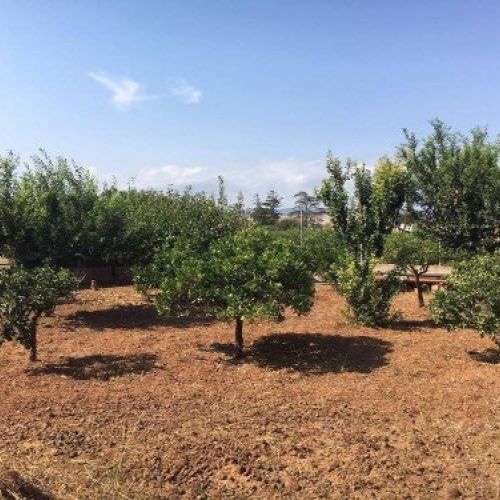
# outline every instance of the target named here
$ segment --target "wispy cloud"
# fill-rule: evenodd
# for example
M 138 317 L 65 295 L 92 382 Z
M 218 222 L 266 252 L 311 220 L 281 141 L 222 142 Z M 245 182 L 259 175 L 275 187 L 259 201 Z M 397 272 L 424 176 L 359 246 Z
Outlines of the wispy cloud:
M 180 79 L 173 82 L 170 87 L 171 92 L 173 96 L 180 98 L 184 102 L 188 104 L 197 104 L 201 102 L 203 94 L 202 91 L 192 86 L 188 81 Z
M 181 186 L 196 183 L 203 182 L 211 178 L 211 174 L 206 167 L 194 166 L 182 166 L 171 164 L 167 164 L 160 167 L 141 170 L 138 176 L 139 185 L 146 187 L 164 187 L 169 185 L 176 186 Z
M 134 80 L 127 78 L 116 79 L 102 73 L 97 73 L 91 72 L 87 75 L 106 89 L 112 92 L 112 103 L 118 107 L 126 107 L 138 102 L 151 98 L 151 96 L 146 95 L 144 88 L 141 84 Z
M 206 166 L 190 165 L 186 166 L 170 164 L 155 168 L 142 169 L 135 178 L 138 187 L 147 188 L 164 189 L 169 186 L 180 188 L 190 185 L 196 190 L 201 190 L 209 192 L 216 192 L 217 186 L 217 176 L 222 175 L 226 183 L 227 190 L 231 198 L 235 198 L 238 191 L 243 191 L 250 204 L 255 193 L 265 194 L 271 189 L 276 189 L 285 199 L 284 204 L 290 204 L 295 193 L 304 190 L 310 192 L 320 185 L 321 181 L 325 174 L 324 160 L 302 160 L 291 158 L 279 160 L 263 160 L 253 163 L 240 163 L 217 168 Z

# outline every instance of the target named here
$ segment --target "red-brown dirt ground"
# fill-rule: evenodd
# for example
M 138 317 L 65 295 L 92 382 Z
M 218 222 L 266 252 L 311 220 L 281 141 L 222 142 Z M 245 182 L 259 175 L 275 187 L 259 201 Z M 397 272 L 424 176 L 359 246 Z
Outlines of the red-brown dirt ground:
M 17 345 L 6 345 L 0 349 L 0 488 L 4 496 L 39 498 L 307 498 L 500 498 L 500 364 L 484 362 L 482 354 L 494 344 L 470 331 L 449 332 L 433 327 L 426 310 L 418 310 L 414 293 L 401 294 L 394 305 L 403 315 L 387 329 L 368 329 L 348 325 L 342 317 L 343 301 L 327 287 L 319 285 L 313 312 L 305 317 L 288 316 L 281 324 L 263 322 L 244 326 L 248 357 L 235 364 L 230 359 L 233 325 L 198 320 L 170 321 L 159 319 L 130 287 L 80 291 L 74 303 L 59 306 L 54 316 L 43 319 L 39 333 L 41 362 L 30 368 L 26 353 Z

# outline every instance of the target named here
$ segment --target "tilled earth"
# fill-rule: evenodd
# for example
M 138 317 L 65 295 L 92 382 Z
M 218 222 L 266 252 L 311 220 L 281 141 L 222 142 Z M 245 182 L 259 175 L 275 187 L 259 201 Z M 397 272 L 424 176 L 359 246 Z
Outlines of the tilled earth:
M 0 497 L 61 498 L 282 498 L 500 498 L 500 365 L 492 362 L 491 343 L 471 331 L 449 332 L 433 327 L 426 310 L 417 309 L 415 293 L 400 294 L 395 305 L 402 315 L 389 329 L 368 329 L 348 325 L 342 317 L 343 301 L 328 288 L 319 285 L 314 309 L 308 317 L 289 316 L 282 324 L 263 322 L 244 326 L 248 357 L 238 363 L 231 362 L 232 325 L 194 319 L 175 322 L 159 319 L 130 287 L 79 292 L 76 302 L 60 306 L 53 317 L 45 318 L 41 323 L 39 353 L 42 361 L 30 368 L 25 351 L 15 345 L 3 346 L 0 356 Z

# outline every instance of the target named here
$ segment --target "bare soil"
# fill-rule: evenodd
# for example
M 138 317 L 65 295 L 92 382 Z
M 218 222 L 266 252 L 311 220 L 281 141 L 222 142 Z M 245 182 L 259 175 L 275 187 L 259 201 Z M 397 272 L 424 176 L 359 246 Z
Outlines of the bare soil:
M 289 317 L 280 325 L 266 322 L 245 325 L 246 358 L 237 363 L 230 360 L 234 326 L 197 319 L 174 322 L 160 319 L 130 287 L 79 292 L 75 303 L 59 306 L 54 315 L 41 323 L 39 352 L 42 361 L 31 368 L 21 347 L 9 344 L 0 349 L 0 497 L 15 498 L 227 498 L 500 498 L 500 365 L 493 362 L 492 343 L 471 331 L 449 332 L 433 327 L 426 310 L 417 309 L 415 293 L 401 294 L 395 302 L 403 317 L 386 329 L 366 329 L 347 324 L 342 315 L 343 301 L 328 288 L 319 285 L 315 308 L 308 317 Z

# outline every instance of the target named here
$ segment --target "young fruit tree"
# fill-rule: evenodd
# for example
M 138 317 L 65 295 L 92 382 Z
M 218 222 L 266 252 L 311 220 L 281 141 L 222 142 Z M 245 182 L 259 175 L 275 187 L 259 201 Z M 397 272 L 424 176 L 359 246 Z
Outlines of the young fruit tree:
M 63 270 L 57 271 L 47 265 L 39 268 L 28 269 L 21 267 L 14 267 L 10 269 L 0 270 L 0 345 L 6 341 L 18 341 L 30 352 L 29 357 L 30 361 L 37 361 L 37 328 L 39 318 L 44 314 L 51 314 L 60 299 L 69 297 L 78 285 L 78 280 L 69 271 Z
M 380 326 L 387 322 L 390 312 L 391 301 L 399 289 L 400 284 L 394 270 L 384 280 L 378 280 L 374 270 L 379 219 L 377 210 L 376 193 L 373 178 L 367 167 L 348 160 L 343 167 L 340 161 L 329 155 L 327 162 L 328 177 L 323 181 L 319 194 L 330 214 L 338 250 L 334 258 L 330 258 L 330 267 L 326 275 L 331 284 L 346 300 L 348 308 L 346 312 L 349 318 L 360 324 L 368 326 Z M 350 197 L 345 183 L 350 179 L 354 180 L 354 192 Z M 399 205 L 395 201 L 391 210 L 397 212 Z M 390 213 L 389 209 L 385 207 L 383 212 Z M 388 222 L 383 227 L 391 227 Z M 379 185 L 379 197 L 382 190 Z
M 345 299 L 348 307 L 347 316 L 359 324 L 366 326 L 381 326 L 385 325 L 390 316 L 390 311 L 392 300 L 401 287 L 395 269 L 381 280 L 377 280 L 374 268 L 374 261 L 366 260 L 362 262 L 352 256 L 347 258 L 338 268 L 332 267 L 330 276 L 333 286 Z
M 500 254 L 491 256 L 479 256 L 467 261 L 462 262 L 447 279 L 445 288 L 437 292 L 431 301 L 430 308 L 436 323 L 449 329 L 470 327 L 476 329 L 482 335 L 487 335 L 500 347 Z
M 440 253 L 439 244 L 433 240 L 414 233 L 392 233 L 386 238 L 384 248 L 384 258 L 387 262 L 394 263 L 402 269 L 413 274 L 418 298 L 418 304 L 420 308 L 425 306 L 422 288 L 420 281 L 422 275 L 428 271 L 430 265 L 438 263 L 440 258 Z
M 195 254 L 185 245 L 174 245 L 166 258 L 172 265 L 163 265 L 163 269 L 168 270 L 162 278 L 157 281 L 159 289 L 152 299 L 158 311 L 166 316 L 179 316 L 201 311 L 223 321 L 235 321 L 235 357 L 241 357 L 243 352 L 243 322 L 263 317 L 278 321 L 284 318 L 285 307 L 289 307 L 299 314 L 307 313 L 312 306 L 314 291 L 314 282 L 312 274 L 303 258 L 300 246 L 283 238 L 276 237 L 264 229 L 255 226 L 243 230 L 213 243 L 205 254 Z

